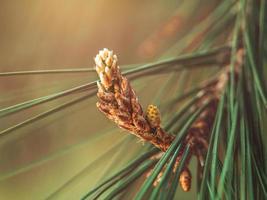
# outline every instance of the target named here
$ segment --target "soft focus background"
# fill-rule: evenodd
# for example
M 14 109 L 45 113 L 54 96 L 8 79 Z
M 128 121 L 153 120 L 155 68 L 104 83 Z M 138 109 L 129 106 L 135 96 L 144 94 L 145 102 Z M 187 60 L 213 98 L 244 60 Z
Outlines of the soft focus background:
M 0 72 L 32 70 L 88 68 L 94 65 L 93 58 L 97 53 L 99 49 L 106 47 L 113 50 L 118 55 L 120 64 L 123 70 L 131 64 L 152 62 L 160 58 L 175 56 L 193 49 L 201 40 L 201 33 L 205 32 L 205 24 L 210 22 L 206 18 L 216 7 L 219 1 L 199 0 L 186 1 L 182 0 L 151 0 L 133 1 L 117 0 L 113 1 L 105 0 L 70 0 L 66 1 L 54 0 L 39 1 L 35 0 L 20 0 L 14 1 L 0 0 Z M 118 169 L 142 151 L 143 145 L 135 138 L 116 127 L 103 116 L 95 107 L 96 98 L 92 97 L 78 102 L 55 112 L 22 127 L 15 129 L 0 137 L 0 199 L 78 199 L 105 177 Z M 63 91 L 96 80 L 96 74 L 92 72 L 80 73 L 0 76 L 0 109 L 29 100 Z M 0 119 L 0 132 L 32 117 L 85 94 L 85 92 L 71 94 Z M 133 86 L 136 90 L 141 102 L 145 106 L 153 101 L 161 85 L 171 74 L 144 77 L 133 82 Z M 195 199 L 195 183 L 191 193 L 179 192 L 180 199 Z M 187 81 L 206 79 L 195 69 Z M 218 42 L 225 40 L 224 34 Z M 169 99 L 166 95 L 161 101 Z M 192 32 L 197 33 L 192 36 L 188 37 Z M 202 21 L 206 21 L 204 25 L 200 25 Z M 192 169 L 196 168 L 192 162 Z

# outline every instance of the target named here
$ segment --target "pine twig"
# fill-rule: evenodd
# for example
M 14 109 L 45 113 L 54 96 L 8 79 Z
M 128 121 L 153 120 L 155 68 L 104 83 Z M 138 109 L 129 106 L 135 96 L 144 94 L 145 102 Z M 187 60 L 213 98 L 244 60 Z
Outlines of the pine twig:
M 120 127 L 130 132 L 139 138 L 152 144 L 165 153 L 175 138 L 175 136 L 164 131 L 161 127 L 160 113 L 156 106 L 150 105 L 148 106 L 146 114 L 143 111 L 136 94 L 130 85 L 129 81 L 121 74 L 120 69 L 117 63 L 117 56 L 107 49 L 102 49 L 95 58 L 96 70 L 101 80 L 97 82 L 98 90 L 97 97 L 98 95 L 99 100 L 97 104 L 98 109 L 105 114 L 108 118 L 116 123 Z M 204 167 L 204 157 L 207 151 L 209 144 L 210 132 L 212 128 L 219 100 L 230 77 L 230 69 L 227 65 L 219 77 L 208 87 L 203 88 L 201 92 L 203 93 L 193 107 L 194 111 L 200 108 L 207 103 L 208 105 L 188 130 L 186 136 L 182 142 L 181 150 L 178 154 L 175 165 L 172 172 L 175 173 L 179 165 L 186 147 L 189 145 L 189 153 L 181 172 L 179 181 L 181 186 L 184 191 L 189 191 L 191 186 L 191 171 L 187 168 L 193 154 L 196 156 L 201 166 Z M 242 64 L 242 58 L 236 60 L 236 69 L 235 73 L 238 74 L 238 70 Z M 161 179 L 163 172 L 160 172 L 154 184 L 155 186 Z M 243 56 L 243 49 L 237 53 L 241 54 L 237 58 Z

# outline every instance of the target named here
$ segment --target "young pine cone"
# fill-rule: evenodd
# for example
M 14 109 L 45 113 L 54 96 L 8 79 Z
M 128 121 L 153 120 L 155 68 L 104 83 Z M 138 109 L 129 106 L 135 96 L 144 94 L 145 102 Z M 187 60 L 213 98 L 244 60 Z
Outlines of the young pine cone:
M 191 182 L 192 176 L 190 171 L 187 167 L 181 172 L 180 176 L 179 181 L 181 187 L 183 191 L 188 192 L 190 190 L 191 186 Z
M 126 77 L 122 76 L 117 61 L 118 61 L 117 56 L 113 54 L 113 52 L 105 48 L 99 52 L 99 54 L 95 57 L 96 71 L 101 81 L 97 83 L 98 87 L 98 93 L 97 93 L 99 100 L 97 104 L 98 109 L 105 114 L 108 118 L 116 123 L 120 127 L 129 131 L 135 135 L 143 140 L 148 141 L 157 147 L 166 152 L 174 137 L 166 133 L 160 126 L 160 121 L 156 121 L 152 116 L 146 117 L 144 113 L 136 95 L 134 91 L 130 85 Z M 159 115 L 159 110 L 156 111 Z

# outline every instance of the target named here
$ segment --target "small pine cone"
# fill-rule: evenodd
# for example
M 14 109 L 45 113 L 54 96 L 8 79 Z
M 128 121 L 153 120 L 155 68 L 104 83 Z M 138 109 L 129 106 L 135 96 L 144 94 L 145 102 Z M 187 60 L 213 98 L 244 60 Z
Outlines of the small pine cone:
M 160 113 L 159 109 L 155 106 L 153 105 L 149 105 L 147 108 L 146 115 L 147 119 L 149 122 L 151 126 L 151 127 L 155 128 L 156 127 L 160 127 L 161 119 Z
M 191 180 L 192 178 L 190 170 L 187 167 L 181 172 L 179 180 L 181 188 L 184 189 L 182 190 L 186 192 L 189 191 L 191 188 Z

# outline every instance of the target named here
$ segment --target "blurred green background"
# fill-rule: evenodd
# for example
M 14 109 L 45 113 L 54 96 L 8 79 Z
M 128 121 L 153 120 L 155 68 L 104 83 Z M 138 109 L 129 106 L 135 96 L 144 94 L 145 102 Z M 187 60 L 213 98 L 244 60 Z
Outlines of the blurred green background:
M 118 56 L 123 71 L 125 65 L 150 62 L 164 57 L 175 56 L 184 51 L 189 51 L 200 39 L 201 35 L 195 38 L 184 37 L 189 33 L 213 11 L 219 1 L 199 0 L 186 1 L 182 0 L 151 0 L 133 1 L 117 0 L 113 1 L 105 0 L 64 0 L 48 0 L 44 1 L 30 0 L 0 0 L 0 72 L 32 70 L 88 68 L 94 65 L 93 58 L 99 50 L 105 47 L 113 50 Z M 74 199 L 78 199 L 105 177 L 118 169 L 142 151 L 144 147 L 135 137 L 130 136 L 107 120 L 95 107 L 96 98 L 92 97 L 55 112 L 39 120 L 10 132 L 0 137 L 0 199 Z M 0 76 L 0 109 L 33 99 L 62 91 L 96 80 L 96 74 L 91 72 L 81 73 L 51 74 Z M 34 116 L 70 100 L 85 95 L 85 91 L 81 93 L 75 93 L 19 112 L 0 119 L 0 127 L 2 131 Z M 155 96 L 162 84 L 169 78 L 170 74 L 162 74 L 140 78 L 132 83 L 144 107 L 155 100 Z M 179 192 L 180 199 L 195 199 L 195 183 L 191 193 Z M 206 79 L 196 70 L 191 73 L 191 79 Z M 174 44 L 183 46 L 189 48 L 172 49 Z M 169 99 L 165 96 L 161 101 Z M 141 184 L 137 182 L 135 188 Z M 194 169 L 194 161 L 191 168 Z

